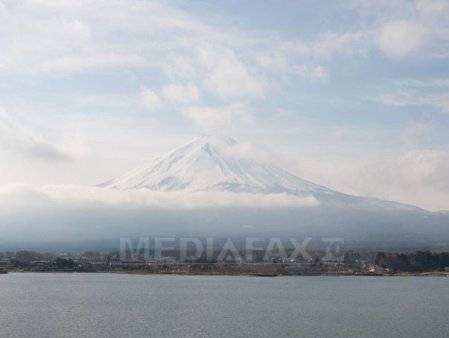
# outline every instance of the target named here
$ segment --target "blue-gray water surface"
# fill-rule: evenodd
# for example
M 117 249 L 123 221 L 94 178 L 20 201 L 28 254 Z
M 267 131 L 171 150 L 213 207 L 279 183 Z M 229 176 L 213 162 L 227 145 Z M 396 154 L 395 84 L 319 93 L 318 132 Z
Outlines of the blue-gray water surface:
M 280 277 L 275 278 L 257 277 L 91 274 L 57 274 L 12 273 L 0 276 L 0 337 L 204 337 L 449 337 L 449 277 Z

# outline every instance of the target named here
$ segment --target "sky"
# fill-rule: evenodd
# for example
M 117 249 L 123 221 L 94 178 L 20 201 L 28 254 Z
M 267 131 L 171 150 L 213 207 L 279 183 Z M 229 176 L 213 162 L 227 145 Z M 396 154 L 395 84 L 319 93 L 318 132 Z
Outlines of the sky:
M 409 203 L 431 210 L 449 209 L 449 0 L 397 1 L 240 1 L 54 0 L 0 0 L 0 188 L 4 194 L 13 183 L 40 186 L 51 184 L 92 186 L 116 176 L 199 135 L 208 134 L 229 135 L 267 151 L 274 161 L 298 176 L 346 193 Z

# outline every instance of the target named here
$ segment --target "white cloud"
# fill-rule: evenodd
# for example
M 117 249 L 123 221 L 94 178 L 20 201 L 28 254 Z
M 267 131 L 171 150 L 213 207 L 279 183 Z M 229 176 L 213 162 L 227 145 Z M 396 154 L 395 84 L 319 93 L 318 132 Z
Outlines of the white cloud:
M 449 3 L 445 0 L 416 0 L 415 3 L 417 10 L 421 13 L 426 17 L 436 17 L 440 16 L 444 18 L 446 13 L 449 9 Z
M 403 140 L 405 144 L 409 147 L 415 147 L 420 139 L 420 138 L 425 137 L 429 135 L 433 132 L 434 128 L 435 127 L 433 123 L 427 122 L 410 121 L 407 126 L 403 134 Z
M 191 79 L 196 76 L 196 71 L 194 66 L 194 62 L 187 57 L 175 56 L 177 57 L 172 57 L 167 59 L 163 64 L 163 69 L 166 75 L 170 78 L 174 78 Z
M 153 90 L 146 88 L 141 91 L 140 95 L 141 97 L 142 103 L 147 109 L 152 110 L 161 106 L 161 102 L 158 96 Z
M 69 153 L 60 147 L 49 142 L 36 132 L 8 114 L 5 110 L 0 108 L 0 144 L 14 152 L 18 152 L 24 155 L 45 160 L 66 160 L 70 158 Z
M 78 71 L 97 67 L 118 66 L 143 63 L 141 59 L 137 54 L 127 53 L 125 49 L 120 50 L 104 43 L 97 38 L 98 33 L 105 27 L 98 24 L 80 7 L 61 1 L 61 6 L 53 6 L 48 2 L 25 1 L 10 7 L 9 19 L 0 23 L 9 34 L 0 57 L 0 69 L 11 71 L 33 73 L 43 72 Z M 97 3 L 97 13 L 101 13 L 101 4 Z
M 376 100 L 386 105 L 395 106 L 408 106 L 413 105 L 422 104 L 421 100 L 417 100 L 417 98 L 412 96 L 411 94 L 405 91 L 395 91 L 393 92 L 389 92 L 383 93 L 376 98 L 375 100 Z
M 81 71 L 107 67 L 149 67 L 157 63 L 162 64 L 167 52 L 174 52 L 196 44 L 203 39 L 214 39 L 217 33 L 212 27 L 203 24 L 183 11 L 162 2 L 152 2 L 133 0 L 98 0 L 94 2 L 87 0 L 72 1 L 62 0 L 57 2 L 47 1 L 24 0 L 3 6 L 0 12 L 0 41 L 2 41 L 2 52 L 0 56 L 0 70 L 16 73 L 45 73 Z
M 290 69 L 290 64 L 287 56 L 281 53 L 277 53 L 273 55 L 263 55 L 259 57 L 257 61 L 260 66 L 265 71 L 271 74 L 279 75 L 283 77 L 286 76 Z
M 205 82 L 206 87 L 213 92 L 223 98 L 243 97 L 263 94 L 266 86 L 263 82 L 252 75 L 245 64 L 240 61 L 234 51 L 229 49 L 223 50 L 216 50 L 209 48 L 202 48 L 198 54 L 198 62 L 205 67 L 207 71 Z
M 314 68 L 313 69 L 310 74 L 311 79 L 315 79 L 321 81 L 325 81 L 327 80 L 329 76 L 327 70 L 322 66 L 318 66 Z
M 324 149 L 317 147 L 302 151 L 298 149 L 289 159 L 288 165 L 292 166 L 291 158 L 298 158 L 292 171 L 304 178 L 342 192 L 355 195 L 372 197 L 415 205 L 430 210 L 449 210 L 449 154 L 449 150 L 441 149 L 423 148 L 410 143 L 412 147 L 400 150 L 392 149 L 371 149 L 368 153 L 363 149 L 335 146 L 332 150 L 329 146 Z M 418 132 L 428 132 L 420 127 Z
M 387 57 L 401 59 L 410 56 L 412 56 L 419 52 L 425 47 L 427 31 L 423 25 L 418 22 L 407 20 L 392 20 L 383 25 L 380 30 L 378 40 L 379 47 L 383 54 L 387 56 Z
M 191 119 L 201 128 L 207 131 L 215 131 L 220 130 L 222 131 L 233 126 L 239 126 L 247 123 L 251 120 L 251 116 L 244 105 L 240 103 L 235 103 L 228 106 L 219 108 L 203 106 L 199 107 L 190 107 L 183 113 Z
M 293 66 L 293 68 L 296 74 L 303 77 L 309 76 L 310 72 L 309 70 L 309 66 L 305 64 L 297 64 Z
M 372 34 L 370 30 L 356 30 L 341 33 L 333 31 L 329 31 L 318 34 L 315 38 L 308 41 L 294 40 L 293 41 L 287 40 L 280 42 L 280 49 L 290 55 L 294 55 L 309 59 L 317 60 L 319 59 L 329 61 L 339 56 L 366 56 L 371 47 L 372 41 Z
M 403 107 L 410 106 L 430 106 L 434 108 L 439 112 L 443 114 L 449 114 L 449 80 L 440 78 L 438 79 L 432 79 L 425 81 L 414 80 L 408 79 L 409 80 L 396 81 L 387 85 L 386 91 L 378 96 L 376 100 L 386 105 Z
M 297 74 L 301 77 L 308 79 L 310 79 L 322 82 L 326 82 L 329 78 L 329 74 L 326 68 L 325 67 L 320 65 L 311 67 L 311 66 L 304 64 L 296 64 L 293 68 L 296 74 Z
M 361 31 L 349 31 L 341 33 L 334 32 L 332 31 L 319 34 L 318 38 L 310 44 L 310 52 L 312 56 L 327 59 L 333 58 L 337 55 L 344 55 L 348 56 L 359 55 L 365 56 L 369 48 L 369 42 L 372 34 L 368 31 L 359 30 Z
M 429 149 L 413 149 L 408 151 L 407 151 L 399 157 L 397 163 L 402 175 L 402 179 L 411 183 L 429 183 L 436 178 L 434 174 L 435 174 L 439 166 L 444 164 L 449 159 L 448 154 L 443 152 Z M 449 187 L 448 182 L 445 185 Z
M 134 66 L 145 64 L 143 60 L 140 56 L 125 55 L 103 54 L 100 53 L 94 56 L 62 56 L 55 58 L 51 58 L 41 62 L 41 70 L 48 72 L 67 72 L 88 70 L 93 68 L 110 67 L 135 65 Z
M 447 18 L 449 14 L 449 3 L 444 0 L 421 0 L 409 1 L 405 0 L 389 1 L 372 1 L 359 0 L 350 2 L 350 7 L 357 11 L 361 20 L 363 29 L 368 35 L 370 44 L 378 47 L 384 56 L 391 59 L 418 58 L 422 59 L 441 58 L 448 58 L 449 24 Z
M 162 94 L 166 99 L 178 102 L 179 103 L 185 103 L 183 104 L 191 103 L 199 101 L 200 97 L 200 93 L 197 87 L 194 84 L 191 83 L 187 84 L 173 84 L 162 87 Z
M 72 208 L 76 209 L 84 207 L 91 209 L 95 207 L 110 206 L 121 208 L 144 208 L 167 209 L 192 209 L 212 207 L 252 206 L 265 207 L 315 207 L 320 203 L 312 196 L 299 197 L 283 193 L 269 194 L 236 193 L 224 192 L 157 192 L 144 189 L 138 190 L 122 190 L 70 185 L 46 185 L 40 186 L 24 184 L 9 184 L 0 187 L 0 214 L 37 210 L 48 210 Z
M 442 113 L 449 114 L 449 92 L 447 93 L 437 94 L 431 95 L 428 99 L 429 103 L 433 106 L 440 110 Z

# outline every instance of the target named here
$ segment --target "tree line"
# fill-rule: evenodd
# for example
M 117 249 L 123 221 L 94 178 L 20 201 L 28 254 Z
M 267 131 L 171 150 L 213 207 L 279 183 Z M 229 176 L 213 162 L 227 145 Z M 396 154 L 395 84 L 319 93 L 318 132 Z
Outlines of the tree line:
M 376 265 L 396 271 L 411 272 L 443 271 L 445 267 L 449 267 L 449 252 L 433 253 L 429 251 L 418 251 L 415 253 L 391 253 L 381 252 L 377 253 L 375 261 Z

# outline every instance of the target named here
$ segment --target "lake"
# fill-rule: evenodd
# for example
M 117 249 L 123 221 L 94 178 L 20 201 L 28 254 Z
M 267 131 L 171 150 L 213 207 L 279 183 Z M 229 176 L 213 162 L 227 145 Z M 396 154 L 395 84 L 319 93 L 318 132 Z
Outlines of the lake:
M 150 275 L 98 274 L 65 274 L 12 273 L 0 276 L 0 337 L 223 337 L 449 337 L 449 278 L 442 277 L 253 277 Z

